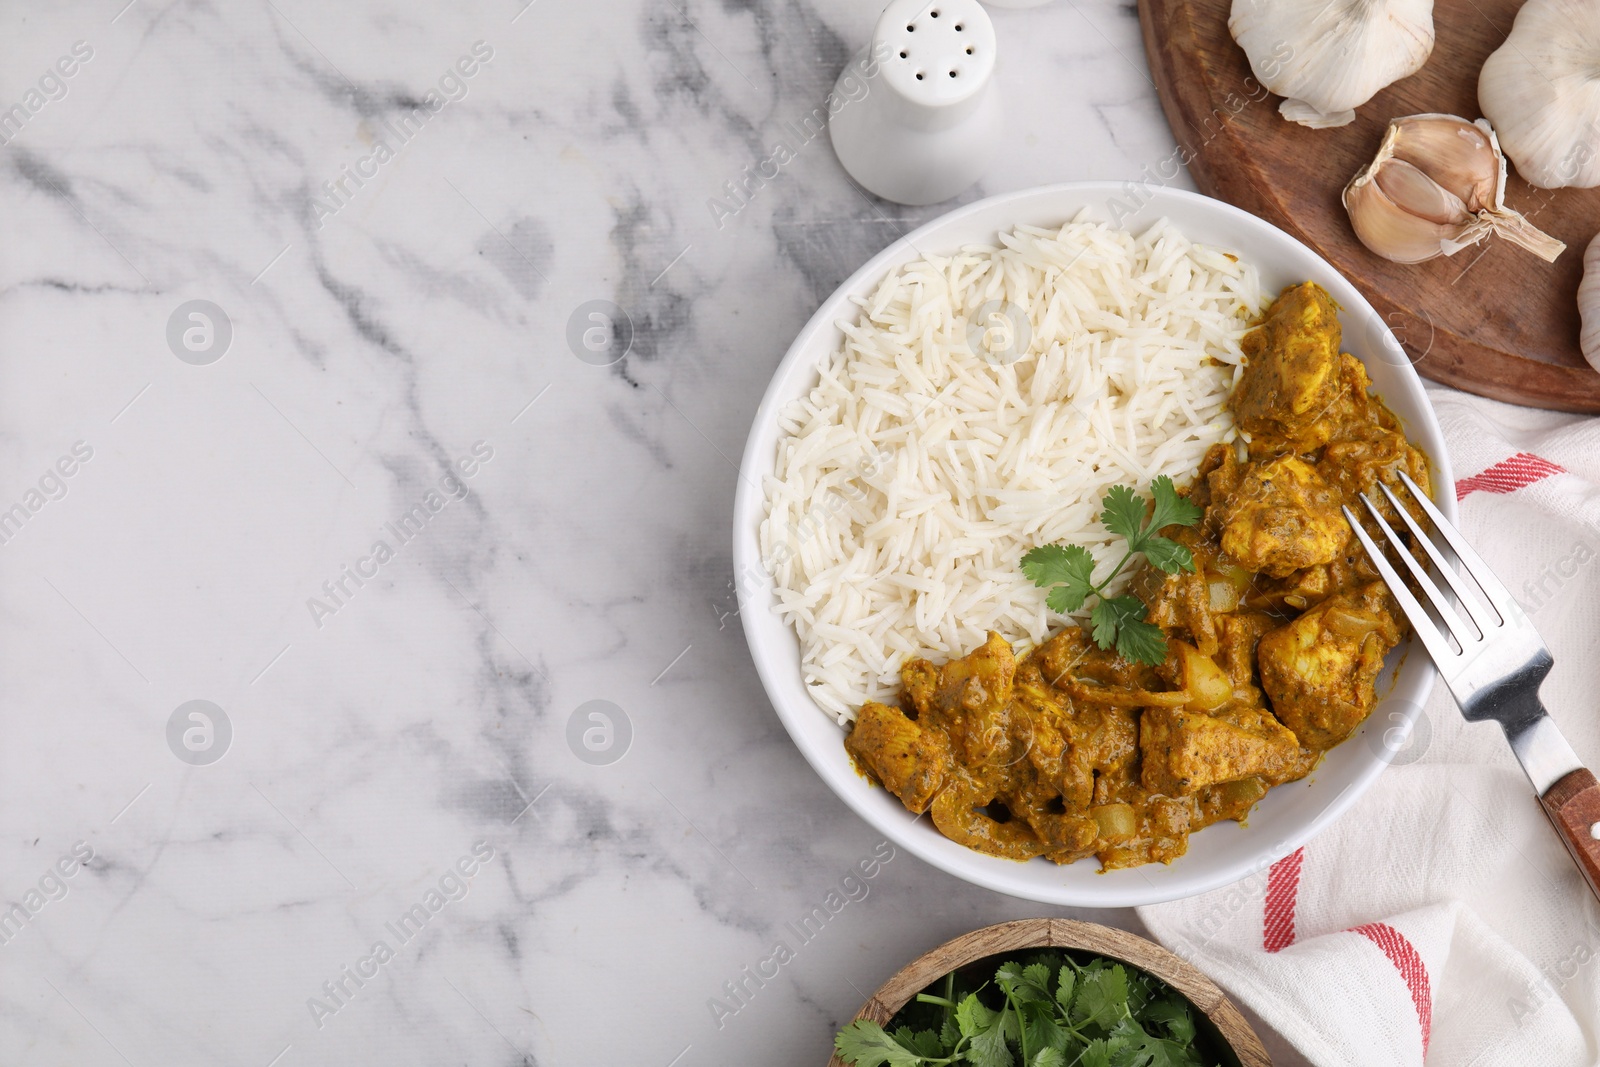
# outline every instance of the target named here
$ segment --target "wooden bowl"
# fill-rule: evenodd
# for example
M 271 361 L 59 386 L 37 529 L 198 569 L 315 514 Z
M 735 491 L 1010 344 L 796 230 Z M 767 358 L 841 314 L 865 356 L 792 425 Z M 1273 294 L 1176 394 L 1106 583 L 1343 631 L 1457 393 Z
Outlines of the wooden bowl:
M 949 973 L 991 957 L 1032 949 L 1055 948 L 1083 951 L 1122 962 L 1158 978 L 1181 993 L 1211 1025 L 1218 1045 L 1232 1052 L 1238 1067 L 1272 1067 L 1266 1049 L 1240 1012 L 1208 977 L 1184 960 L 1151 941 L 1126 931 L 1095 924 L 1063 919 L 1024 919 L 990 926 L 956 937 L 919 957 L 888 979 L 862 1007 L 854 1018 L 873 1020 L 885 1026 L 906 1003 Z M 835 1055 L 828 1067 L 850 1067 Z

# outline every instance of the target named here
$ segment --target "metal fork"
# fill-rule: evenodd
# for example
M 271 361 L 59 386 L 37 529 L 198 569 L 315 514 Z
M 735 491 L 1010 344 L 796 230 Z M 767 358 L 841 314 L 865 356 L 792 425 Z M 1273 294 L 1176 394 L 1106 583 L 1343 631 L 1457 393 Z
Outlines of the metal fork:
M 1537 693 L 1553 664 L 1552 655 L 1519 604 L 1413 480 L 1400 471 L 1399 478 L 1459 560 L 1482 596 L 1476 598 L 1393 490 L 1380 482 L 1379 487 L 1455 596 L 1454 608 L 1422 563 L 1406 547 L 1366 493 L 1360 497 L 1374 521 L 1448 631 L 1442 633 L 1349 506 L 1343 508 L 1344 515 L 1425 646 L 1468 721 L 1498 721 L 1529 778 L 1542 805 L 1595 896 L 1600 899 L 1600 782 L 1582 763 L 1549 716 Z

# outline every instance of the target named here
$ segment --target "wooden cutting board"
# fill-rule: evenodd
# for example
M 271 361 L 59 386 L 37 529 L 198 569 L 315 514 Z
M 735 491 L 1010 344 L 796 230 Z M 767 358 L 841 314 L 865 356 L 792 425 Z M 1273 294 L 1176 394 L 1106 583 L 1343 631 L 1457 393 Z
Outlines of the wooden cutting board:
M 1561 410 L 1600 414 L 1600 375 L 1581 358 L 1576 300 L 1584 250 L 1600 228 L 1600 189 L 1537 190 L 1512 173 L 1505 202 L 1569 246 L 1553 265 L 1501 239 L 1421 264 L 1397 265 L 1368 252 L 1354 236 L 1339 197 L 1343 187 L 1376 154 L 1389 118 L 1436 111 L 1477 119 L 1477 79 L 1483 60 L 1504 41 L 1522 0 L 1435 0 L 1436 45 L 1424 69 L 1378 93 L 1347 127 L 1315 131 L 1281 119 L 1278 96 L 1265 93 L 1226 27 L 1232 0 L 1138 0 L 1145 47 L 1162 104 L 1198 189 L 1268 219 L 1318 251 L 1359 288 L 1392 328 L 1421 375 L 1498 400 Z M 1159 182 L 1163 168 L 1152 165 L 1150 179 Z M 1169 179 L 1175 164 L 1163 160 Z

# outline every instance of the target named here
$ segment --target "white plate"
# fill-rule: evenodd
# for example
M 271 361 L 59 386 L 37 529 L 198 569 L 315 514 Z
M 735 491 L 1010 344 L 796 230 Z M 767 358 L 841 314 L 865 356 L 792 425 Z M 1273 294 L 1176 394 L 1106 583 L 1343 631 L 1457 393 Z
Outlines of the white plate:
M 811 766 L 849 806 L 897 845 L 961 879 L 1015 896 L 1052 904 L 1097 907 L 1133 906 L 1186 897 L 1232 883 L 1271 864 L 1317 835 L 1350 806 L 1394 756 L 1385 743 L 1417 717 L 1434 680 L 1434 667 L 1420 648 L 1407 657 L 1408 644 L 1394 651 L 1380 689 L 1386 697 L 1353 738 L 1329 752 L 1311 778 L 1272 789 L 1252 813 L 1247 827 L 1222 822 L 1191 836 L 1188 853 L 1169 865 L 1155 864 L 1101 874 L 1093 857 L 1065 867 L 1041 859 L 1020 863 L 976 853 L 941 836 L 926 817 L 914 819 L 891 794 L 857 775 L 842 744 L 844 731 L 811 700 L 802 679 L 797 635 L 774 611 L 776 599 L 759 553 L 757 535 L 764 511 L 763 480 L 775 467 L 779 409 L 814 386 L 820 362 L 843 341 L 837 320 L 854 320 L 859 311 L 849 298 L 869 294 L 887 273 L 924 253 L 949 255 L 968 243 L 993 244 L 997 233 L 1021 225 L 1060 226 L 1086 206 L 1136 232 L 1164 216 L 1194 241 L 1236 253 L 1259 268 L 1264 293 L 1310 279 L 1322 285 L 1343 308 L 1344 348 L 1365 362 L 1377 392 L 1404 423 L 1407 434 L 1432 460 L 1438 507 L 1455 520 L 1454 485 L 1442 435 L 1419 379 L 1370 304 L 1322 257 L 1274 226 L 1224 202 L 1172 189 L 1147 190 L 1137 211 L 1125 183 L 1087 182 L 1043 187 L 996 196 L 955 210 L 891 245 L 855 273 L 815 312 L 778 367 L 754 420 L 742 462 L 734 510 L 733 564 L 742 594 L 741 618 L 756 667 L 777 713 Z

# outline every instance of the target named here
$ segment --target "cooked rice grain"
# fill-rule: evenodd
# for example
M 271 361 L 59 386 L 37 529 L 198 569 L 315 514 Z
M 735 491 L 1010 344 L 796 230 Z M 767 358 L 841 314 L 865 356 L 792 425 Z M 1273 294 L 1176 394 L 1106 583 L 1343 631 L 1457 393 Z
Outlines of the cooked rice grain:
M 1241 365 L 1240 337 L 1265 304 L 1255 269 L 1221 252 L 1193 244 L 1165 221 L 1136 236 L 1083 215 L 1055 232 L 1026 226 L 999 236 L 999 247 L 968 246 L 952 257 L 926 257 L 891 273 L 859 306 L 855 322 L 840 322 L 845 345 L 828 357 L 811 392 L 783 408 L 775 473 L 766 480 L 767 513 L 760 530 L 761 553 L 776 584 L 778 609 L 799 633 L 804 678 L 816 703 L 843 724 L 868 700 L 893 700 L 902 662 L 917 654 L 940 660 L 971 650 L 993 629 L 1014 642 L 1038 643 L 1055 623 L 1041 591 L 1023 577 L 1018 560 L 1034 545 L 1059 541 L 1085 546 L 1104 564 L 1122 548 L 1098 523 L 1099 499 L 1115 483 L 1146 487 L 1162 473 L 1185 485 L 1210 445 L 1235 437 L 1225 402 Z M 1008 325 L 995 308 L 1020 308 L 1032 331 L 1028 349 L 1007 363 Z

